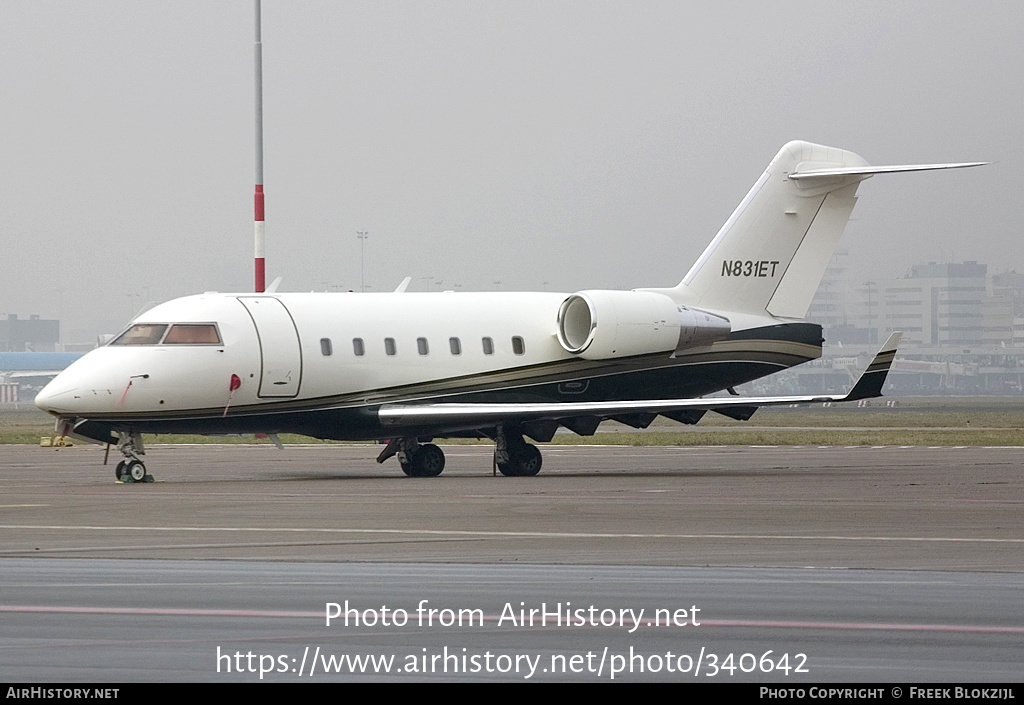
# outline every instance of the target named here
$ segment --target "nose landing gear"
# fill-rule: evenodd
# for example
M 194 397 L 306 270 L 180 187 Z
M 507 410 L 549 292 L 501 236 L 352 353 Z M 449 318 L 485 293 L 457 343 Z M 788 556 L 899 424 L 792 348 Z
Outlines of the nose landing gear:
M 145 451 L 141 434 L 134 432 L 118 432 L 119 440 L 117 448 L 126 458 L 119 462 L 114 470 L 118 482 L 129 484 L 142 482 L 151 483 L 155 481 L 152 475 L 148 474 L 144 462 L 139 456 L 145 456 Z

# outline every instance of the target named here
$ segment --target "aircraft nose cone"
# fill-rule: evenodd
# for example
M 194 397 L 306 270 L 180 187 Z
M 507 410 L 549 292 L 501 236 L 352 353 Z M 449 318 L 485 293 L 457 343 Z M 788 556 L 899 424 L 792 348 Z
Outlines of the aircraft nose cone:
M 61 400 L 70 398 L 77 389 L 71 388 L 67 388 L 55 387 L 53 381 L 42 389 L 36 396 L 34 402 L 38 408 L 46 412 L 57 413 L 61 410 Z

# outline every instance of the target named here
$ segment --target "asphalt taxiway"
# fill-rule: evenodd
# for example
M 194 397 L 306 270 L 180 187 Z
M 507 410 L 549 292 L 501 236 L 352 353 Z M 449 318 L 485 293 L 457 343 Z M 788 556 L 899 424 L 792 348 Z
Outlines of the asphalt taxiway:
M 7 559 L 0 583 L 0 680 L 36 683 L 55 680 L 116 684 L 131 681 L 182 681 L 315 682 L 357 679 L 435 681 L 443 680 L 771 682 L 799 687 L 826 682 L 1004 682 L 1020 680 L 1024 606 L 1018 575 L 1001 573 L 598 566 L 536 566 L 379 563 L 329 563 Z
M 281 680 L 310 680 L 308 661 L 320 660 L 315 678 L 354 678 L 348 666 L 327 674 L 330 654 L 394 656 L 404 671 L 367 666 L 362 678 L 521 680 L 532 662 L 536 679 L 608 679 L 615 657 L 641 657 L 619 679 L 740 679 L 786 683 L 834 681 L 1015 681 L 1024 655 L 1024 448 L 899 448 L 546 446 L 544 471 L 535 478 L 492 477 L 488 445 L 446 446 L 447 468 L 439 478 L 405 478 L 394 464 L 375 465 L 378 446 L 198 446 L 151 446 L 147 459 L 155 484 L 118 485 L 99 448 L 0 447 L 0 679 L 25 681 L 242 680 Z M 503 621 L 506 610 L 548 609 L 555 604 L 615 611 L 701 609 L 702 626 L 578 624 L 565 628 Z M 479 610 L 480 624 L 419 624 L 415 612 L 425 599 L 429 608 Z M 362 614 L 360 626 L 324 625 L 326 604 L 347 601 Z M 410 615 L 404 626 L 364 623 L 387 605 Z M 699 676 L 681 670 L 703 653 L 733 667 L 716 671 L 705 657 Z M 807 672 L 794 669 L 803 653 Z
M 491 448 L 483 445 L 447 446 L 447 469 L 439 478 L 406 478 L 393 460 L 381 467 L 374 462 L 379 446 L 289 446 L 197 446 L 152 446 L 146 459 L 156 484 L 116 485 L 112 465 L 102 466 L 102 450 L 85 446 L 58 449 L 6 445 L 0 455 L 0 556 L 355 561 L 641 565 L 800 566 L 948 570 L 1024 571 L 1024 448 L 875 448 L 546 446 L 544 470 L 534 479 L 491 476 Z

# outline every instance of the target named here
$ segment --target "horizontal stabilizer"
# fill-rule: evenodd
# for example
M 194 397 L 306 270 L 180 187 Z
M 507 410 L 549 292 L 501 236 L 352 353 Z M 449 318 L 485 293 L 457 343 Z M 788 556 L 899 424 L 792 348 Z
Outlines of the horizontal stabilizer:
M 966 168 L 987 165 L 991 162 L 970 162 L 964 163 L 877 166 L 867 166 L 815 169 L 804 171 L 799 171 L 790 174 L 789 178 L 796 181 L 821 179 L 825 177 L 848 176 L 860 176 L 869 177 L 876 174 L 949 169 Z
M 743 313 L 789 319 L 804 319 L 857 200 L 856 195 L 860 182 L 876 174 L 954 169 L 981 166 L 984 162 L 872 166 L 854 152 L 801 141 L 786 143 L 678 285 L 671 289 L 650 290 L 667 294 L 681 304 L 724 314 Z

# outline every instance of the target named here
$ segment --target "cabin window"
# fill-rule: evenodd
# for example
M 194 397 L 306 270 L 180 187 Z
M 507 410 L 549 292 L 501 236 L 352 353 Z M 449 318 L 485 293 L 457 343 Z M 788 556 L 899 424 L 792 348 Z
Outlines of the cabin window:
M 455 356 L 461 355 L 461 343 L 459 337 L 452 337 L 449 339 L 451 354 Z
M 492 338 L 488 337 L 484 337 L 482 340 L 482 345 L 483 351 L 485 355 L 492 355 L 494 352 L 494 347 Z
M 321 351 L 323 356 L 331 356 L 333 351 L 331 339 L 327 338 L 321 338 L 320 343 Z
M 523 338 L 519 336 L 513 336 L 511 340 L 514 354 L 519 355 L 523 355 L 525 352 L 525 344 Z
M 364 356 L 365 352 L 365 347 L 364 342 L 362 338 L 354 338 L 352 342 L 353 342 L 353 351 L 356 356 Z
M 163 340 L 163 344 L 211 344 L 216 345 L 222 343 L 215 324 L 173 324 Z
M 392 356 L 396 355 L 396 346 L 394 338 L 385 338 L 384 342 L 385 344 L 385 351 L 388 356 Z
M 427 339 L 423 337 L 419 337 L 417 340 L 417 348 L 419 355 L 427 355 L 429 351 Z

